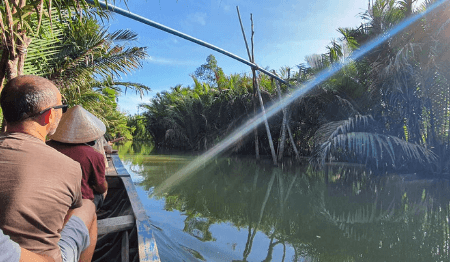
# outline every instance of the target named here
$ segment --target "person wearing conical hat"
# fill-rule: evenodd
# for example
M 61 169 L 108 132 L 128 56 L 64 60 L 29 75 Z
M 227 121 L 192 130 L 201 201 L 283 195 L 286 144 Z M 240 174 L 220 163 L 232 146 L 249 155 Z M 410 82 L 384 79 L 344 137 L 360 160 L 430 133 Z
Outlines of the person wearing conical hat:
M 88 199 L 92 200 L 98 209 L 102 204 L 108 188 L 108 185 L 105 176 L 106 168 L 104 159 L 104 155 L 97 151 L 92 147 L 97 139 L 102 138 L 106 131 L 106 127 L 102 121 L 81 106 L 77 105 L 69 109 L 62 117 L 55 133 L 49 136 L 51 140 L 46 143 L 48 145 L 76 161 L 79 162 L 82 170 L 82 176 L 81 189 L 83 199 Z

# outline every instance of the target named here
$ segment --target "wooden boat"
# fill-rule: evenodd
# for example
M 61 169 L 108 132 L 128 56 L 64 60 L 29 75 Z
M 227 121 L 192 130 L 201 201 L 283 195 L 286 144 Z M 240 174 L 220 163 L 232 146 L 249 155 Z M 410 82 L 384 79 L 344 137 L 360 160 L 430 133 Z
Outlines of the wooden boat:
M 112 154 L 107 157 L 109 166 L 107 169 L 106 177 L 108 184 L 108 192 L 103 207 L 97 212 L 98 224 L 98 238 L 93 260 L 97 262 L 103 261 L 110 262 L 126 262 L 130 261 L 135 262 L 160 261 L 155 239 L 154 238 L 148 216 L 138 196 L 132 180 L 129 174 L 117 154 Z

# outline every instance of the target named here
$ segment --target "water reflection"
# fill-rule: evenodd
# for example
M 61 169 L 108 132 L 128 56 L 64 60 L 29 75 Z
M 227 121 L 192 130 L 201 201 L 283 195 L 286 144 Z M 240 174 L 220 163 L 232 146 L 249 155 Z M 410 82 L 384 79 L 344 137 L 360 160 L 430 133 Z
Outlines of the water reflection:
M 204 243 L 213 243 L 225 252 L 232 253 L 236 261 L 440 261 L 449 259 L 449 230 L 448 219 L 450 193 L 448 180 L 420 180 L 416 175 L 392 175 L 376 176 L 360 168 L 354 167 L 330 166 L 326 171 L 315 171 L 311 168 L 287 165 L 277 168 L 247 159 L 224 158 L 214 161 L 200 172 L 182 184 L 172 188 L 163 195 L 154 196 L 153 200 L 164 201 L 164 211 L 179 212 L 184 218 L 184 227 L 180 230 Z M 192 157 L 133 155 L 123 154 L 122 159 L 143 177 L 140 184 L 149 194 L 169 176 L 188 163 Z M 247 233 L 227 236 L 236 240 L 232 243 L 223 243 L 224 235 L 214 233 L 213 225 L 225 225 Z M 208 255 L 201 252 L 199 243 L 187 248 L 197 251 L 204 260 L 208 260 Z M 261 239 L 266 239 L 265 246 L 261 246 Z M 229 230 L 228 234 L 237 231 Z

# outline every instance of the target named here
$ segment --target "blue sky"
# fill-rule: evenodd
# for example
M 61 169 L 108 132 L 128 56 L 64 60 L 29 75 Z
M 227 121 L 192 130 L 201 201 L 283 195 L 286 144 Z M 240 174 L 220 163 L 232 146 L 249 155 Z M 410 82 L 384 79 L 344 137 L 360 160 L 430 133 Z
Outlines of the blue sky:
M 296 65 L 303 63 L 306 55 L 326 52 L 325 48 L 331 40 L 340 37 L 337 31 L 338 27 L 356 27 L 362 22 L 359 15 L 367 9 L 368 2 L 364 0 L 316 0 L 312 1 L 300 0 L 256 1 L 250 0 L 134 0 L 128 2 L 128 9 L 134 13 L 224 49 L 248 60 L 235 6 L 239 6 L 241 16 L 248 40 L 250 39 L 250 13 L 253 14 L 254 27 L 255 61 L 259 66 L 277 70 L 284 66 L 296 69 Z M 138 34 L 137 46 L 147 46 L 149 55 L 142 69 L 124 77 L 120 80 L 142 83 L 153 89 L 143 99 L 129 91 L 119 97 L 119 110 L 132 114 L 138 113 L 137 104 L 146 103 L 158 92 L 168 90 L 179 83 L 185 86 L 194 84 L 190 75 L 198 67 L 205 62 L 208 55 L 213 54 L 226 74 L 250 72 L 249 67 L 214 51 L 125 17 L 116 14 L 109 24 L 110 31 L 121 29 L 130 29 Z M 123 4 L 116 5 L 125 8 Z

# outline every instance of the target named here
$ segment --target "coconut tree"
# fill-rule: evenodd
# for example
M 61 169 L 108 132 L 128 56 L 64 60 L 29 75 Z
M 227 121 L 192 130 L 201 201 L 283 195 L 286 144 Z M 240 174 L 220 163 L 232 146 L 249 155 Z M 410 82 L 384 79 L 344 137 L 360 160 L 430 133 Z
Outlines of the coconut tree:
M 94 13 L 102 16 L 106 15 L 100 8 L 91 10 L 91 6 L 87 4 L 85 0 L 72 0 L 68 1 L 54 0 L 43 0 L 39 1 L 23 0 L 4 0 L 0 9 L 0 21 L 1 35 L 0 49 L 1 53 L 0 66 L 0 90 L 3 85 L 5 79 L 8 80 L 23 74 L 24 66 L 28 49 L 34 38 L 38 37 L 46 33 L 43 29 L 42 25 L 43 21 L 54 21 L 61 17 L 65 12 L 70 17 L 75 15 L 81 18 L 82 14 L 87 15 Z
M 52 23 L 44 22 L 43 26 L 49 29 L 48 32 L 53 32 L 53 38 L 39 37 L 29 45 L 29 56 L 24 67 L 26 73 L 40 75 L 51 80 L 59 87 L 63 97 L 67 104 L 72 105 L 80 104 L 103 120 L 111 133 L 116 134 L 115 129 L 120 129 L 122 134 L 129 133 L 126 123 L 126 117 L 118 111 L 116 99 L 123 90 L 132 89 L 141 95 L 151 89 L 146 86 L 138 83 L 117 81 L 116 79 L 122 74 L 130 73 L 134 70 L 142 66 L 142 62 L 147 53 L 145 47 L 136 47 L 131 44 L 137 39 L 137 35 L 129 30 L 120 30 L 110 33 L 93 18 L 87 17 L 78 23 L 67 23 L 63 18 L 67 16 L 61 16 L 59 20 Z
M 129 30 L 118 30 L 110 34 L 107 28 L 100 25 L 96 19 L 87 17 L 75 24 L 64 23 L 65 19 L 51 28 L 55 31 L 56 40 L 46 38 L 40 39 L 34 44 L 32 43 L 29 48 L 30 56 L 25 66 L 25 70 L 29 73 L 37 74 L 45 77 L 55 82 L 62 88 L 68 88 L 73 85 L 79 87 L 88 84 L 98 85 L 99 81 L 105 83 L 107 82 L 108 86 L 118 85 L 121 83 L 113 80 L 121 76 L 142 67 L 142 63 L 147 55 L 146 51 L 146 47 L 137 47 L 132 45 L 133 41 L 137 40 L 137 34 Z M 144 92 L 150 90 L 146 86 L 139 84 L 127 83 L 123 83 L 125 91 L 129 88 L 134 89 L 142 96 Z

